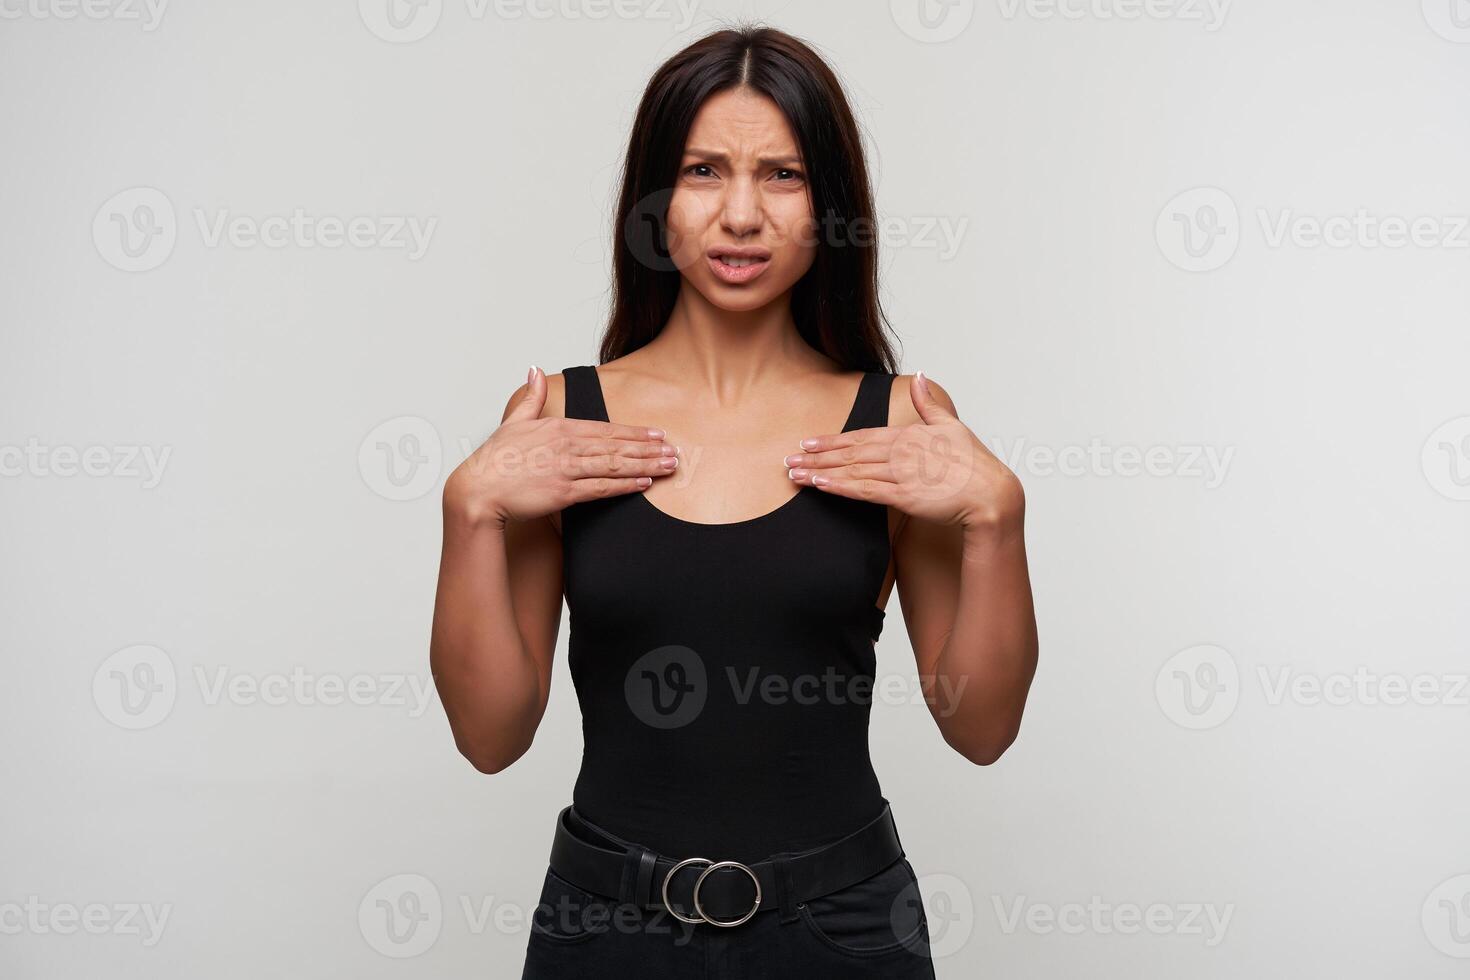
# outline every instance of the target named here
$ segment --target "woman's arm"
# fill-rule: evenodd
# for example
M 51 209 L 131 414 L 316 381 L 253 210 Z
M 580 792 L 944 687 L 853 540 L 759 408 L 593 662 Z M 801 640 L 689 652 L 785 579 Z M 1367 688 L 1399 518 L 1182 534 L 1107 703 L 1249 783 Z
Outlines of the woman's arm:
M 985 766 L 996 761 L 1016 739 L 1038 656 L 1038 638 L 1024 542 L 1024 493 L 1015 475 L 987 453 L 972 462 L 971 489 L 981 484 L 975 499 L 984 503 L 971 509 L 963 524 L 944 524 L 905 515 L 895 540 L 896 587 L 928 705 L 947 743 L 972 762 Z M 893 425 L 923 423 L 908 397 L 894 407 Z M 957 416 L 950 396 L 930 378 L 928 387 L 934 400 Z
M 537 369 L 508 401 L 500 428 L 448 477 L 443 496 L 444 534 L 430 645 L 430 666 L 459 751 L 481 772 L 496 773 L 508 767 L 528 750 L 546 707 L 563 594 L 560 534 L 552 516 L 573 503 L 643 490 L 655 476 L 672 472 L 659 461 L 674 452 L 659 429 L 564 417 L 564 378 L 558 374 L 556 384 Z
M 548 700 L 553 656 L 561 619 L 562 581 L 560 537 L 549 515 L 515 523 L 481 511 L 453 473 L 445 485 L 443 508 L 444 533 L 430 647 L 431 668 L 459 750 L 480 772 L 495 773 L 505 769 L 529 749 Z M 511 397 L 502 416 L 503 422 L 531 388 L 524 384 Z M 547 398 L 558 402 L 551 414 L 561 415 L 561 384 Z

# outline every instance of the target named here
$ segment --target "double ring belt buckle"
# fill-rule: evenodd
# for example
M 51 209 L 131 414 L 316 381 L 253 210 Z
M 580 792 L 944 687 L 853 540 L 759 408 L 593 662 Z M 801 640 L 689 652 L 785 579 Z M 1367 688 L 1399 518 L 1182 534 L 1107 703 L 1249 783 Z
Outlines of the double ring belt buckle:
M 705 858 L 696 857 L 683 860 L 674 865 L 665 876 L 662 887 L 662 896 L 665 907 L 680 921 L 690 924 L 705 922 L 715 926 L 728 927 L 738 926 L 749 920 L 760 909 L 761 897 L 761 886 L 758 877 L 750 867 L 738 861 L 728 861 L 712 862 Z M 749 911 L 739 918 L 732 921 L 721 920 L 709 917 L 705 912 L 700 902 L 700 888 L 706 878 L 714 871 L 727 867 L 741 869 L 751 878 L 755 888 L 755 900 Z M 700 874 L 693 888 L 693 901 L 698 917 L 686 917 L 671 906 L 668 894 L 669 884 L 674 874 L 687 865 L 703 862 L 708 865 Z

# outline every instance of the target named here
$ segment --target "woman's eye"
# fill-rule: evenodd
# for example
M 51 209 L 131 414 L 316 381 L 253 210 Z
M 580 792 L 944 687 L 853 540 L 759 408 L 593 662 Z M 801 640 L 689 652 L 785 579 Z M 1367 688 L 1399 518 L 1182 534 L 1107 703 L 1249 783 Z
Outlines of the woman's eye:
M 695 164 L 685 168 L 685 173 L 694 175 L 695 176 L 709 176 L 712 174 L 702 173 L 696 173 L 696 171 L 707 171 L 710 169 L 708 165 L 704 164 Z
M 785 179 L 790 180 L 799 180 L 802 176 L 799 171 L 786 168 L 781 168 L 776 171 L 778 178 L 782 175 L 790 175 Z

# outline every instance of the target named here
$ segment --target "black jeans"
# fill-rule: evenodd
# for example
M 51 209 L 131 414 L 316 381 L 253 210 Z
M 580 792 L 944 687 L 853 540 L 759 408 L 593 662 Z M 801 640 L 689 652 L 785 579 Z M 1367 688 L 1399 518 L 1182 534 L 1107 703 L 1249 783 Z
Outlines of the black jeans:
M 766 910 L 735 927 L 683 923 L 665 909 L 646 910 L 586 891 L 561 878 L 548 867 L 530 931 L 522 980 L 847 980 L 934 980 L 927 922 L 913 869 L 904 857 L 866 880 L 802 904 L 797 918 L 782 924 L 779 911 Z

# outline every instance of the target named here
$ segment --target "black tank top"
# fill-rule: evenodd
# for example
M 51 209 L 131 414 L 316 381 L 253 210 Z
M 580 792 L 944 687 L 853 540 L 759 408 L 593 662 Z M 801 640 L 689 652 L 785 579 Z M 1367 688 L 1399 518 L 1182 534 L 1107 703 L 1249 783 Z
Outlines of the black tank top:
M 890 559 L 887 507 L 803 486 L 785 504 L 759 517 L 721 525 L 690 522 L 666 514 L 638 492 L 574 504 L 561 511 L 565 595 L 569 609 L 569 666 L 581 709 L 584 750 L 572 800 L 584 817 L 623 837 L 671 856 L 754 862 L 776 852 L 813 847 L 842 836 L 876 817 L 885 803 L 868 754 L 868 727 L 877 641 L 885 614 L 876 605 Z M 566 417 L 609 421 L 596 368 L 588 365 L 564 369 Z M 892 373 L 867 372 L 842 431 L 887 425 Z

